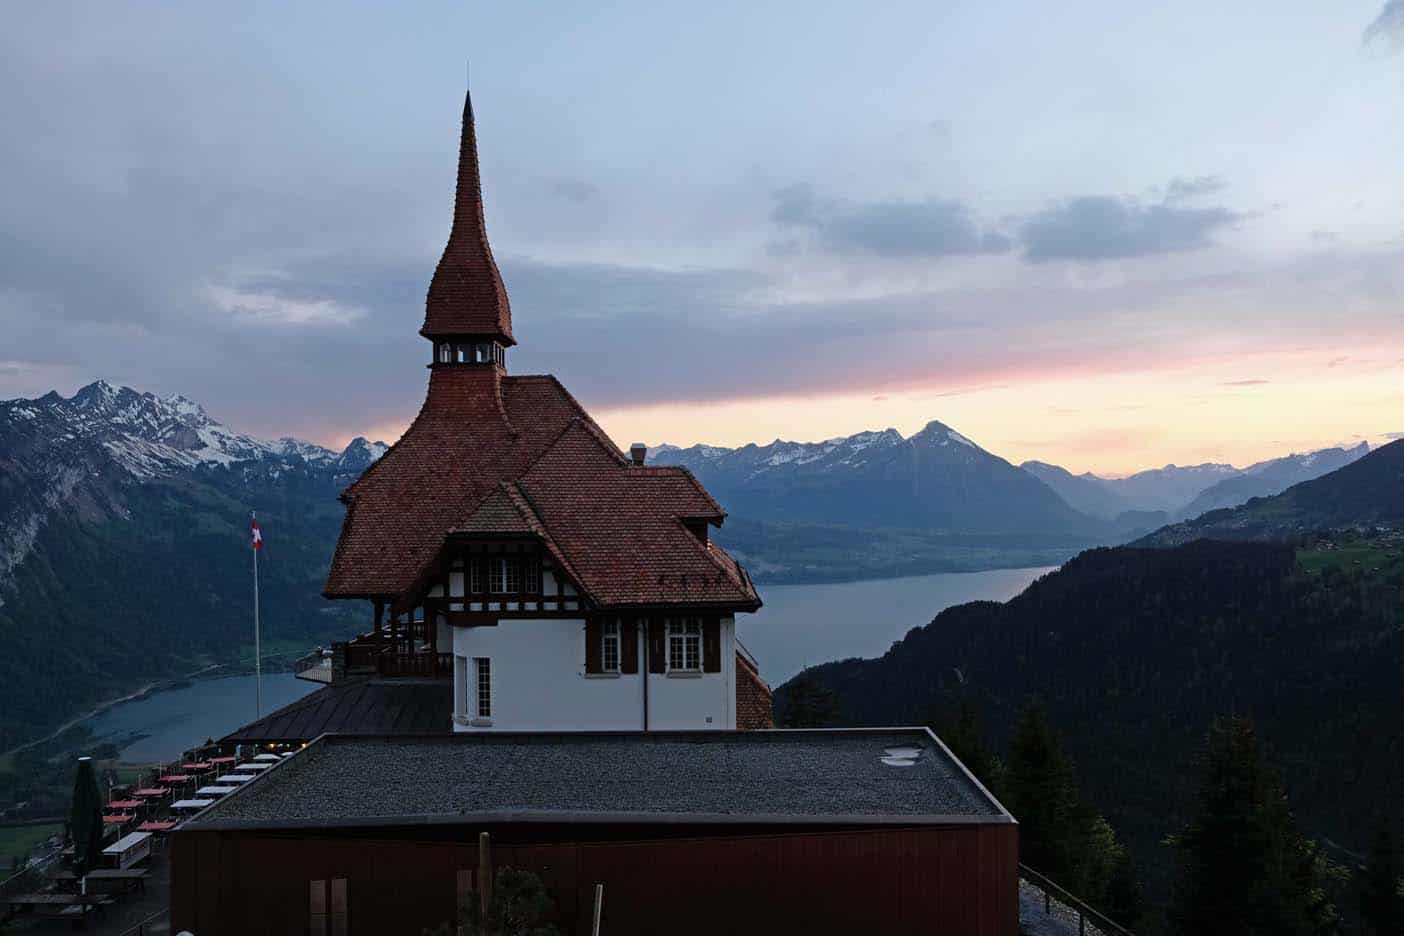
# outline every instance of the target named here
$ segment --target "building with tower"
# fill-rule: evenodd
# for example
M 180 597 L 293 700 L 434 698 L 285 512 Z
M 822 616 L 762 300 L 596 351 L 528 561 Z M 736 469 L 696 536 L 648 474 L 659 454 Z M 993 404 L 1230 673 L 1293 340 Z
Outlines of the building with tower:
M 735 617 L 762 604 L 745 570 L 708 536 L 727 514 L 686 468 L 648 465 L 643 445 L 623 453 L 554 376 L 510 374 L 509 357 L 515 342 L 509 298 L 486 235 L 471 96 L 465 101 L 452 229 L 428 290 L 421 335 L 427 342 L 429 386 L 422 408 L 401 439 L 340 495 L 347 509 L 324 592 L 329 599 L 368 601 L 373 624 L 366 634 L 334 650 L 324 666 L 310 674 L 331 681 L 325 695 L 343 695 L 358 681 L 417 680 L 452 682 L 441 726 L 455 731 L 732 729 L 770 726 L 770 691 L 736 638 Z M 356 730 L 357 724 L 322 725 L 313 717 L 282 738 L 273 727 L 286 713 L 275 713 L 230 738 L 242 742 L 307 740 L 324 730 Z M 405 688 L 358 686 L 367 731 L 387 729 L 378 698 L 404 697 Z M 420 715 L 438 699 L 428 687 L 420 693 Z M 313 697 L 294 704 L 304 714 L 326 701 Z

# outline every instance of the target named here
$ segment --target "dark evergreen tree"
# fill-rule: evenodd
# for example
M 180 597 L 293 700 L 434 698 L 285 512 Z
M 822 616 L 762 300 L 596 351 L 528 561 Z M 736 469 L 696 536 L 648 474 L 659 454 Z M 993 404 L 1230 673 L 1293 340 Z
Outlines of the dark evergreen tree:
M 1201 783 L 1192 819 L 1174 841 L 1179 866 L 1169 914 L 1172 932 L 1183 934 L 1232 933 L 1246 936 L 1317 936 L 1336 932 L 1336 914 L 1327 895 L 1324 862 L 1315 845 L 1298 831 L 1279 779 L 1263 759 L 1253 727 L 1245 718 L 1215 720 L 1200 759 Z
M 1404 876 L 1404 863 L 1401 859 L 1399 843 L 1392 816 L 1382 815 L 1377 824 L 1367 865 L 1360 873 L 1360 902 L 1361 916 L 1367 933 L 1376 936 L 1404 933 L 1404 894 L 1401 890 L 1401 880 Z
M 1010 744 L 1007 771 L 1007 806 L 1020 822 L 1021 860 L 1072 890 L 1079 885 L 1072 874 L 1078 864 L 1076 850 L 1085 819 L 1079 803 L 1076 777 L 1072 763 L 1063 751 L 1040 707 L 1031 704 L 1024 710 Z
M 957 716 L 954 720 L 947 717 L 941 707 L 934 704 L 928 707 L 926 723 L 951 751 L 992 794 L 1002 800 L 1004 796 L 1005 769 L 1001 761 L 985 743 L 983 732 L 973 704 L 967 700 L 962 700 Z
M 838 715 L 837 699 L 832 690 L 818 682 L 807 671 L 794 678 L 786 687 L 786 703 L 780 725 L 786 728 L 809 728 L 832 727 L 836 722 Z

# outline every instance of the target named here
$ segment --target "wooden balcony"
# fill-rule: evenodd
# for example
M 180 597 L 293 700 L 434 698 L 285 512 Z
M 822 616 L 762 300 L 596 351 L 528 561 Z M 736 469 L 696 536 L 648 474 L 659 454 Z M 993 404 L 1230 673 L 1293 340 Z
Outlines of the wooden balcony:
M 345 659 L 345 674 L 349 676 L 373 675 L 385 678 L 448 678 L 452 676 L 452 654 L 427 648 L 405 650 L 405 642 L 369 634 L 360 636 L 344 645 Z

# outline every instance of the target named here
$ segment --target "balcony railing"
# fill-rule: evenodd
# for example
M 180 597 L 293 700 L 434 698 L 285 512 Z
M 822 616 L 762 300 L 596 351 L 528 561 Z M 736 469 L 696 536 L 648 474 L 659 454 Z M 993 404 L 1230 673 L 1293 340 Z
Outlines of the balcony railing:
M 409 677 L 436 678 L 448 676 L 452 673 L 452 654 L 423 651 L 417 652 L 399 652 L 387 651 L 380 653 L 378 673 L 384 677 Z

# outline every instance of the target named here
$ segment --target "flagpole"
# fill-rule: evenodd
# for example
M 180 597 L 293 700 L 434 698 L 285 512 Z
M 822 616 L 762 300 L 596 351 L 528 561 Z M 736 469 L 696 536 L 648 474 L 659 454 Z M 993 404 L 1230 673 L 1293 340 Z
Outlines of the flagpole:
M 254 619 L 255 657 L 256 681 L 256 717 L 261 719 L 261 659 L 259 613 L 258 564 L 258 556 L 260 551 L 256 541 L 253 550 Z M 251 517 L 256 526 L 256 513 L 251 513 Z

